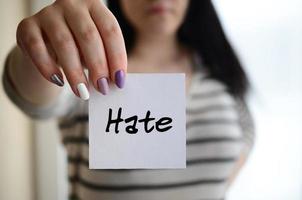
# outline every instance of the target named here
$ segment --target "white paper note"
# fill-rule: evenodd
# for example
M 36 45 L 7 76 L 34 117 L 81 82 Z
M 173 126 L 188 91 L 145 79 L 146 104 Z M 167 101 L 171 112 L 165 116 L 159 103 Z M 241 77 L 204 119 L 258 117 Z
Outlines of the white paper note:
M 105 96 L 101 94 L 94 89 L 90 87 L 91 95 L 89 102 L 89 169 L 120 169 L 143 168 L 153 169 L 176 168 L 186 168 L 186 126 L 185 103 L 185 78 L 184 74 L 168 74 L 127 74 L 125 86 L 122 90 L 113 85 L 110 86 L 109 94 Z M 136 117 L 137 115 L 137 120 L 136 127 L 133 127 Z M 115 120 L 119 119 L 118 128 Z M 146 124 L 146 117 L 149 121 Z M 120 117 L 117 116 L 120 111 Z

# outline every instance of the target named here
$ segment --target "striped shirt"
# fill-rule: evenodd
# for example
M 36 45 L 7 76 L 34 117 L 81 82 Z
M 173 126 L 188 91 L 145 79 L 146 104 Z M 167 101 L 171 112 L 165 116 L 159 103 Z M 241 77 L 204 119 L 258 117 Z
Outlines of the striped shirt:
M 173 200 L 215 200 L 224 199 L 228 182 L 234 172 L 238 158 L 243 154 L 248 154 L 253 144 L 254 132 L 252 119 L 245 103 L 229 94 L 225 85 L 218 81 L 208 77 L 205 71 L 199 70 L 194 73 L 187 96 L 186 112 L 187 116 L 187 169 L 157 170 L 151 169 L 92 170 L 88 169 L 88 102 L 77 99 L 66 86 L 56 101 L 46 107 L 37 107 L 22 99 L 14 89 L 7 75 L 6 69 L 3 76 L 3 82 L 6 93 L 15 104 L 29 116 L 36 119 L 43 119 L 53 117 L 57 118 L 63 144 L 65 145 L 68 157 L 69 199 L 94 200 L 106 199 L 111 200 L 137 200 L 141 199 L 148 200 L 154 199 Z M 17 57 L 13 59 L 7 59 L 6 67 L 14 62 L 18 62 Z

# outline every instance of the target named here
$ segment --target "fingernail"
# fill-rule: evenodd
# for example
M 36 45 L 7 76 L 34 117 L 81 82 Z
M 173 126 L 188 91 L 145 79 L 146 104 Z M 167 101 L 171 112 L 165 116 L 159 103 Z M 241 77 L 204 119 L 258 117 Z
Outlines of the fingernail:
M 109 91 L 108 81 L 107 78 L 99 78 L 97 81 L 97 83 L 99 90 L 103 95 L 107 95 Z
M 119 88 L 123 88 L 124 87 L 125 79 L 125 74 L 123 70 L 120 70 L 116 72 L 115 75 L 115 80 L 116 84 Z
M 85 84 L 84 83 L 80 83 L 77 85 L 77 89 L 79 93 L 81 99 L 86 100 L 90 99 L 89 98 L 89 92 Z
M 50 77 L 52 82 L 61 87 L 64 86 L 64 82 L 62 78 L 60 78 L 62 77 L 56 74 L 54 74 Z

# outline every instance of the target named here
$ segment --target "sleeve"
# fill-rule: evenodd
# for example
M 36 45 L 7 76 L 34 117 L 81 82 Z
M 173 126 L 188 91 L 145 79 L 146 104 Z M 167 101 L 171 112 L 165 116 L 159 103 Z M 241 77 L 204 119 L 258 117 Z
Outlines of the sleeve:
M 4 90 L 10 100 L 22 111 L 31 118 L 36 119 L 43 119 L 59 117 L 63 117 L 71 113 L 76 106 L 77 100 L 72 93 L 66 83 L 58 97 L 52 102 L 47 105 L 40 106 L 32 104 L 23 98 L 22 97 L 15 88 L 11 79 L 8 72 L 8 66 L 15 64 L 20 64 L 21 60 L 20 50 L 18 48 L 14 48 L 7 57 L 5 62 L 4 71 L 2 75 L 2 79 Z
M 244 152 L 248 154 L 251 150 L 254 145 L 255 137 L 255 126 L 253 118 L 249 109 L 245 101 L 241 99 L 237 99 L 236 102 L 236 110 L 238 114 L 239 125 L 242 131 L 242 138 L 244 145 Z

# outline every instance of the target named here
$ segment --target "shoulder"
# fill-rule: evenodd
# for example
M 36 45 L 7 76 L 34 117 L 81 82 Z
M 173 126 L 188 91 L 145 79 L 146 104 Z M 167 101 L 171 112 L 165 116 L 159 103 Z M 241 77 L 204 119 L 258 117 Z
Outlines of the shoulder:
M 191 82 L 191 84 L 189 92 L 189 96 L 190 100 L 194 100 L 198 99 L 201 101 L 196 101 L 202 104 L 201 100 L 211 100 L 212 101 L 208 103 L 214 103 L 213 100 L 218 103 L 222 104 L 231 105 L 235 104 L 234 98 L 233 97 L 228 91 L 228 89 L 226 85 L 220 81 L 215 79 L 211 77 L 207 67 L 204 63 L 202 58 L 198 53 L 194 52 L 192 54 L 193 74 Z

